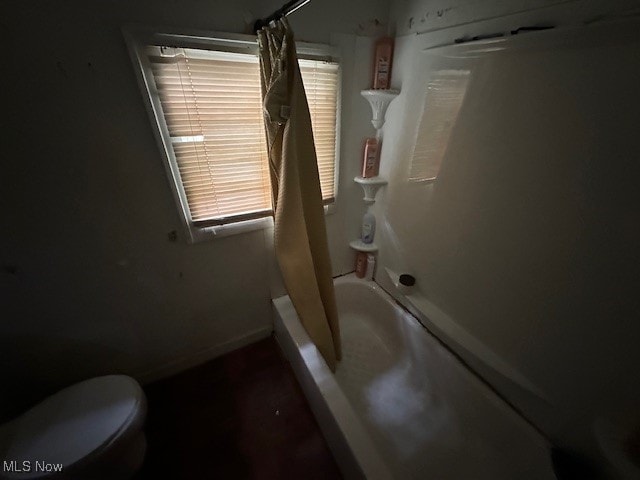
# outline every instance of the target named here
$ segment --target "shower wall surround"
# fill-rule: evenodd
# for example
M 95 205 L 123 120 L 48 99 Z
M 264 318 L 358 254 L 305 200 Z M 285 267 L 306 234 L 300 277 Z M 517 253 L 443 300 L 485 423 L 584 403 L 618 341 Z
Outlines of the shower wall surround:
M 640 403 L 640 358 L 637 290 L 640 286 L 637 215 L 640 196 L 634 180 L 640 175 L 640 142 L 634 128 L 640 111 L 640 67 L 633 59 L 640 46 L 636 32 L 640 25 L 630 20 L 608 27 L 604 22 L 564 35 L 562 31 L 530 33 L 520 39 L 521 49 L 500 51 L 501 43 L 488 44 L 469 55 L 478 59 L 444 59 L 452 50 L 422 52 L 426 48 L 449 43 L 470 31 L 486 33 L 534 23 L 535 13 L 457 27 L 430 34 L 401 36 L 396 39 L 393 88 L 403 87 L 387 114 L 382 151 L 381 175 L 390 181 L 374 206 L 378 222 L 377 243 L 380 249 L 376 280 L 410 310 L 552 440 L 607 464 L 602 432 L 608 429 L 624 437 L 640 427 L 636 406 Z M 433 182 L 409 181 L 414 143 L 427 83 L 435 73 L 444 69 L 467 69 L 471 72 L 467 92 L 444 155 L 439 177 Z M 417 279 L 416 292 L 404 297 L 396 290 L 388 272 L 412 273 Z M 559 5 L 555 18 L 560 24 L 568 12 Z M 579 23 L 579 13 L 573 12 L 573 23 Z

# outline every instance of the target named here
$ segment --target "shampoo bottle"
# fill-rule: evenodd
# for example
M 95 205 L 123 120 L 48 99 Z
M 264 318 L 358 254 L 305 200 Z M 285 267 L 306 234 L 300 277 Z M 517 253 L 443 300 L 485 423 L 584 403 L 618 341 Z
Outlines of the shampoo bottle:
M 368 178 L 377 176 L 379 172 L 379 141 L 375 138 L 368 138 L 365 143 L 362 170 L 362 178 Z
M 373 85 L 373 89 L 390 89 L 391 72 L 393 51 L 393 39 L 389 37 L 384 37 L 376 41 Z
M 368 255 L 367 253 L 367 264 L 365 276 L 365 279 L 368 280 L 372 281 L 373 279 L 375 267 L 375 256 L 373 253 L 369 253 Z
M 368 260 L 366 252 L 357 252 L 356 258 L 355 273 L 358 278 L 362 278 L 365 276 L 367 267 L 367 260 Z
M 361 239 L 363 243 L 368 244 L 374 243 L 373 242 L 375 231 L 375 226 L 376 222 L 375 217 L 372 213 L 368 212 L 364 214 L 362 222 L 362 235 Z

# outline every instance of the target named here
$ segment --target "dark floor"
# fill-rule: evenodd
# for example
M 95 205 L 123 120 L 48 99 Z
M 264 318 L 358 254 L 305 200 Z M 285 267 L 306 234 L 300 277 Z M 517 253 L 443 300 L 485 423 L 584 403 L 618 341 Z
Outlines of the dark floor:
M 146 431 L 148 442 L 148 450 L 144 465 L 134 480 L 166 478 L 183 479 L 341 479 L 340 473 L 289 365 L 283 358 L 278 346 L 272 337 L 221 357 L 201 366 L 145 387 L 149 408 Z

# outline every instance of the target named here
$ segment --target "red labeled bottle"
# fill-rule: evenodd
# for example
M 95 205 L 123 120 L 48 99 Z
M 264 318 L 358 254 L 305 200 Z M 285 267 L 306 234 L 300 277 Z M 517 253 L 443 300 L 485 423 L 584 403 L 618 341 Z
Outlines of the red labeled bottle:
M 377 176 L 379 172 L 379 150 L 380 144 L 376 138 L 368 138 L 365 143 L 363 155 L 363 159 L 361 175 L 364 178 L 368 178 Z
M 362 278 L 365 276 L 367 268 L 367 253 L 359 251 L 356 255 L 355 273 L 358 278 Z
M 394 44 L 392 38 L 388 37 L 384 37 L 376 41 L 373 80 L 373 89 L 389 89 L 391 84 L 391 74 L 392 66 L 393 48 Z

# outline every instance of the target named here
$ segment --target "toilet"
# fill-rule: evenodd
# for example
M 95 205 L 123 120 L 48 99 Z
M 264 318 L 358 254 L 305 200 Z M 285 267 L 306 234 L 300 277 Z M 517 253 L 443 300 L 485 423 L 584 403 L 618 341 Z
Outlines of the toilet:
M 0 427 L 0 479 L 124 480 L 132 477 L 142 464 L 146 448 L 146 441 L 142 428 L 146 414 L 146 400 L 143 390 L 133 378 L 123 375 L 109 375 L 94 378 L 72 385 L 47 398 L 19 417 Z

